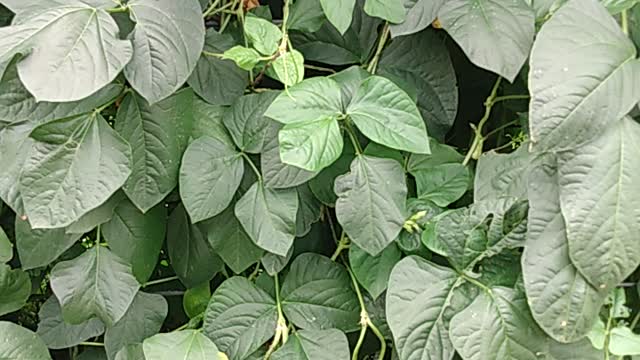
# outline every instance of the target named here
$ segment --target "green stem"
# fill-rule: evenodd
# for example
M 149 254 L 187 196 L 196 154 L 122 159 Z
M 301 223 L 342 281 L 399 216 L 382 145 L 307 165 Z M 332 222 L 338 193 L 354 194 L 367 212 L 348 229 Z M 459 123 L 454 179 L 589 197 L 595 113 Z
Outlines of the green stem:
M 223 33 L 229 23 L 231 16 L 226 16 L 225 15 L 224 20 L 220 28 L 219 33 Z M 231 7 L 232 9 L 236 7 L 239 1 L 240 0 L 234 0 L 232 3 Z M 240 7 L 242 7 L 242 4 L 240 4 Z
M 491 289 L 485 285 L 475 279 L 474 279 L 463 273 L 459 273 L 459 276 L 470 283 L 483 290 L 489 294 L 491 295 L 492 293 Z
M 202 54 L 206 56 L 219 58 L 223 58 L 224 56 L 224 54 L 215 53 L 207 51 L 202 51 Z
M 515 100 L 526 100 L 530 99 L 530 96 L 528 95 L 506 95 L 504 96 L 500 96 L 493 99 L 493 103 L 492 105 L 502 101 Z
M 126 6 L 121 6 L 119 7 L 105 10 L 110 14 L 119 13 L 123 13 L 128 12 L 129 8 Z
M 289 15 L 289 0 L 284 0 L 283 5 L 283 16 L 282 23 L 283 41 L 288 41 L 287 34 L 287 26 Z
M 92 342 L 82 342 L 78 345 L 83 346 L 85 346 L 90 347 L 88 346 L 95 347 L 103 347 L 105 346 L 104 343 Z
M 491 131 L 484 136 L 484 138 L 485 140 L 489 138 L 491 136 L 501 131 L 502 130 L 507 128 L 518 123 L 520 121 L 518 120 L 513 120 Z
M 101 225 L 97 225 L 96 232 L 96 245 L 100 245 L 101 241 Z
M 352 360 L 358 360 L 360 348 L 361 348 L 366 334 L 367 329 L 367 325 L 361 327 L 360 334 L 357 342 L 354 348 L 352 356 Z
M 259 260 L 256 264 L 256 266 L 253 272 L 249 275 L 248 280 L 251 281 L 252 281 L 258 276 L 260 268 L 261 268 L 261 263 Z
M 256 175 L 258 179 L 259 182 L 262 183 L 262 176 L 260 172 L 255 165 L 248 155 L 245 153 L 241 153 L 241 155 L 249 164 L 253 171 Z
M 282 338 L 283 343 L 286 342 L 288 334 L 288 330 L 285 318 L 284 318 L 280 296 L 280 287 L 278 274 L 275 274 L 274 279 L 274 283 L 276 299 L 276 302 L 278 317 L 274 339 L 265 355 L 264 360 L 268 360 L 277 347 Z
M 221 0 L 215 0 L 207 9 L 203 14 L 203 18 L 206 18 L 214 13 L 215 10 L 216 12 L 216 7 L 217 7 Z
M 630 325 L 630 329 L 633 331 L 640 320 L 640 310 L 634 317 Z
M 613 317 L 610 309 L 610 314 L 609 314 L 605 330 L 605 337 L 604 350 L 605 360 L 609 360 L 610 358 L 609 351 L 610 337 L 610 333 L 612 325 Z
M 503 78 L 499 76 L 495 83 L 489 96 L 485 102 L 485 113 L 483 117 L 478 124 L 475 130 L 475 134 L 474 139 L 470 148 L 463 162 L 463 165 L 467 166 L 469 162 L 474 154 L 478 152 L 477 147 L 481 146 L 483 139 L 482 131 L 483 127 L 488 120 L 490 116 L 492 108 L 495 103 L 495 98 L 496 98 L 498 89 Z
M 341 235 L 340 241 L 339 241 L 336 249 L 334 253 L 331 257 L 331 260 L 334 261 L 338 258 L 342 251 L 349 248 L 350 247 L 350 243 L 349 238 L 345 237 L 345 232 L 343 231 Z
M 385 22 L 378 44 L 375 54 L 368 66 L 367 71 L 372 74 L 375 74 L 379 60 L 390 33 L 389 23 Z
M 384 360 L 384 356 L 386 351 L 386 340 L 380 331 L 373 323 L 373 322 L 369 321 L 368 325 L 369 327 L 372 331 L 378 338 L 380 342 L 381 346 L 379 357 L 379 360 Z
M 628 15 L 628 11 L 624 9 L 621 15 L 621 26 L 622 30 L 625 35 L 629 35 Z
M 166 278 L 165 278 L 147 282 L 143 287 L 147 287 L 165 283 L 170 282 L 177 280 L 179 280 L 178 276 L 174 276 Z
M 345 266 L 349 274 L 358 299 L 361 310 L 361 318 L 360 322 L 361 326 L 361 330 L 359 338 L 353 352 L 352 360 L 358 360 L 359 350 L 363 343 L 367 328 L 371 328 L 371 329 L 380 341 L 381 345 L 379 356 L 379 360 L 384 360 L 386 349 L 386 341 L 379 330 L 372 322 L 367 311 L 363 296 L 356 278 L 351 269 L 347 266 Z
M 335 74 L 336 72 L 334 69 L 317 66 L 306 64 L 304 64 L 304 67 L 309 69 L 314 70 L 331 73 L 331 74 Z
M 345 119 L 345 129 L 353 145 L 357 155 L 361 155 L 363 152 L 357 139 L 355 135 L 355 133 L 350 124 L 350 123 L 349 119 Z

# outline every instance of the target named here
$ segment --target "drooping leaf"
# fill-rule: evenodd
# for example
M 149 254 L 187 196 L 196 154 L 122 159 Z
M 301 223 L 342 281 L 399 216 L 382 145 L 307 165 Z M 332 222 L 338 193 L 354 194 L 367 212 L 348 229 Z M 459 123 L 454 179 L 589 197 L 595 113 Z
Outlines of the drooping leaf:
M 186 0 L 178 2 L 171 0 L 131 0 L 126 5 L 136 26 L 129 36 L 133 44 L 133 57 L 124 70 L 125 76 L 135 90 L 151 104 L 164 99 L 173 93 L 184 84 L 194 69 L 204 47 L 205 29 L 200 6 L 197 0 Z
M 38 314 L 40 321 L 38 324 L 37 334 L 50 349 L 63 349 L 75 346 L 91 338 L 99 336 L 103 334 L 105 330 L 104 324 L 97 318 L 93 318 L 79 324 L 75 325 L 70 324 L 64 321 L 62 314 L 62 310 L 58 301 L 55 296 L 51 296 L 42 306 Z
M 105 334 L 105 349 L 110 360 L 114 359 L 119 351 L 129 345 L 142 343 L 145 339 L 154 335 L 159 332 L 166 317 L 168 312 L 168 305 L 166 300 L 161 295 L 138 292 L 129 308 L 123 317 L 116 323 L 112 327 L 108 328 Z
M 524 0 L 505 1 L 501 0 L 450 0 L 444 2 L 438 13 L 438 18 L 442 25 L 464 51 L 469 58 L 475 65 L 493 72 L 513 82 L 527 58 L 532 45 L 535 32 L 535 17 L 533 11 Z
M 230 203 L 242 179 L 244 171 L 244 161 L 236 149 L 216 139 L 204 136 L 191 143 L 185 152 L 180 171 L 180 194 L 185 207 L 194 223 L 210 218 L 222 212 Z
M 395 149 L 418 153 L 430 153 L 426 128 L 421 116 L 415 104 L 405 92 L 388 79 L 378 76 L 372 76 L 363 81 L 353 98 L 346 111 L 350 118 L 364 135 L 376 142 Z
M 640 80 L 640 62 L 636 60 L 636 49 L 632 42 L 620 29 L 617 23 L 597 0 L 573 0 L 562 6 L 542 28 L 533 47 L 530 61 L 529 86 L 532 97 L 530 107 L 530 137 L 533 149 L 537 151 L 569 149 L 583 145 L 603 133 L 605 129 L 621 119 L 634 105 L 640 95 L 640 88 L 634 85 Z M 561 57 L 557 52 L 558 48 L 566 49 Z M 561 34 L 573 34 L 570 39 Z
M 0 358 L 13 359 L 46 360 L 52 360 L 46 345 L 43 342 L 36 334 L 29 330 L 13 323 L 4 321 L 0 322 Z
M 277 51 L 283 34 L 279 28 L 268 20 L 260 18 L 252 14 L 245 17 L 244 30 L 247 38 L 256 50 L 262 54 L 268 56 L 272 55 Z
M 19 255 L 23 270 L 28 270 L 46 266 L 55 260 L 73 245 L 83 234 L 66 234 L 64 228 L 52 229 L 32 229 L 28 221 L 16 217 L 15 224 L 16 247 Z
M 405 220 L 405 202 L 407 191 L 402 166 L 394 160 L 360 155 L 352 162 L 350 172 L 335 179 L 335 193 L 339 196 L 336 205 L 336 214 L 338 220 L 351 240 L 370 255 L 375 256 L 390 244 L 399 234 Z
M 131 304 L 140 286 L 132 273 L 129 265 L 110 251 L 100 245 L 96 245 L 75 259 L 58 263 L 51 271 L 51 287 L 61 306 L 64 320 L 71 324 L 80 324 L 94 317 L 100 318 L 105 325 L 111 326 L 121 319 Z
M 13 271 L 9 265 L 0 264 L 0 316 L 19 310 L 26 305 L 28 299 L 31 294 L 31 281 L 28 274 L 20 269 L 13 269 Z
M 298 208 L 297 193 L 295 189 L 285 189 L 279 190 L 266 188 L 259 182 L 255 182 L 235 205 L 235 215 L 247 233 L 256 245 L 265 250 L 284 257 L 292 245 L 295 235 L 296 215 Z
M 351 286 L 351 281 L 347 272 L 342 266 L 321 255 L 312 253 L 305 253 L 296 257 L 282 286 L 281 291 L 282 306 L 286 317 L 296 326 L 304 329 L 319 330 L 335 328 L 345 331 L 350 331 L 358 328 L 359 308 L 357 297 Z
M 337 120 L 331 117 L 323 117 L 316 120 L 289 124 L 282 128 L 279 133 L 280 155 L 283 162 L 287 164 L 296 166 L 311 172 L 317 172 L 330 165 L 341 155 L 343 148 L 343 138 Z
M 225 112 L 223 118 L 223 123 L 228 130 L 236 145 L 242 151 L 253 154 L 260 153 L 264 150 L 265 144 L 269 141 L 273 134 L 273 121 L 265 116 L 265 112 L 273 102 L 279 93 L 272 90 L 258 94 L 253 94 L 240 97 Z
M 352 270 L 359 283 L 367 290 L 374 300 L 376 299 L 386 290 L 390 274 L 394 266 L 401 258 L 402 254 L 395 243 L 392 243 L 375 257 L 370 255 L 355 244 L 351 245 L 349 252 L 349 262 Z
M 342 105 L 340 88 L 336 82 L 330 78 L 320 77 L 316 77 L 304 81 L 299 84 L 288 89 L 288 93 L 283 91 L 275 100 L 267 110 L 265 115 L 284 124 L 289 124 L 316 120 L 325 117 L 336 117 L 342 114 Z
M 442 164 L 426 170 L 415 172 L 418 198 L 431 201 L 441 207 L 445 207 L 462 197 L 466 192 L 471 182 L 471 175 L 467 167 L 461 164 Z
M 198 330 L 185 330 L 181 331 L 162 334 L 158 334 L 144 341 L 143 346 L 144 355 L 147 359 L 168 360 L 178 359 L 193 360 L 221 360 L 218 349 L 215 344 Z
M 436 18 L 440 7 L 444 4 L 445 0 L 404 0 L 404 6 L 407 12 L 405 20 L 399 24 L 393 24 L 390 26 L 390 30 L 393 37 L 399 37 L 403 35 L 409 35 L 418 32 L 431 25 Z
M 113 218 L 101 228 L 111 250 L 122 259 L 131 264 L 133 273 L 138 281 L 143 285 L 149 279 L 156 265 L 165 238 L 167 211 L 163 205 L 156 206 L 144 214 L 129 201 L 123 201 L 115 210 Z
M 346 336 L 340 331 L 333 328 L 328 330 L 301 330 L 296 332 L 289 339 L 286 344 L 276 351 L 271 358 L 275 360 L 345 360 L 349 358 L 349 346 Z
M 509 154 L 501 154 L 494 152 L 489 152 L 482 155 L 479 159 L 474 182 L 474 201 L 480 201 L 503 196 L 509 196 L 523 199 L 527 199 L 527 176 L 530 159 L 527 146 L 522 146 L 514 152 Z
M 612 126 L 596 140 L 580 148 L 561 153 L 558 158 L 558 176 L 560 203 L 567 227 L 567 233 L 569 244 L 569 254 L 573 263 L 587 280 L 594 286 L 601 289 L 610 290 L 637 268 L 640 263 L 640 250 L 636 245 L 637 224 L 640 220 L 640 212 L 633 204 L 640 199 L 635 180 L 639 175 L 640 165 L 637 154 L 640 137 L 640 125 L 628 117 Z
M 219 349 L 227 355 L 230 360 L 239 360 L 244 359 L 254 352 L 272 337 L 276 328 L 277 316 L 276 302 L 272 297 L 245 278 L 234 277 L 227 280 L 217 288 L 210 301 L 204 318 L 203 333 L 215 342 Z
M 180 163 L 183 153 L 186 148 L 193 121 L 192 105 L 193 95 L 192 91 L 185 90 L 179 92 L 163 101 L 150 106 L 145 100 L 136 94 L 127 95 L 119 108 L 117 118 L 115 122 L 115 130 L 130 143 L 132 151 L 132 173 L 123 186 L 123 190 L 132 201 L 142 212 L 146 212 L 162 201 L 177 185 Z
M 291 50 L 279 56 L 272 62 L 271 66 L 266 69 L 265 74 L 280 81 L 280 82 L 286 86 L 292 86 L 301 82 L 304 80 L 305 71 L 304 64 L 304 57 L 298 50 Z
M 128 143 L 115 132 L 99 114 L 90 114 L 53 121 L 37 127 L 29 136 L 36 141 L 25 163 L 20 179 L 20 190 L 29 221 L 34 228 L 57 228 L 69 225 L 88 212 L 96 208 L 106 201 L 116 190 L 122 186 L 131 173 L 131 149 Z

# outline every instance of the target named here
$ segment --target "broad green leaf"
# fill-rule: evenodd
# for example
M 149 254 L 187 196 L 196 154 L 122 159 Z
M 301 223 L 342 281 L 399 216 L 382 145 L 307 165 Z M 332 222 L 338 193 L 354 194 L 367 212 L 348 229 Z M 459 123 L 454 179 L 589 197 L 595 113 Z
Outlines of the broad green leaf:
M 401 260 L 402 254 L 395 243 L 392 243 L 375 257 L 370 255 L 355 244 L 351 245 L 349 252 L 349 260 L 350 266 L 357 280 L 368 292 L 375 301 L 387 288 L 389 277 L 392 270 L 396 263 Z
M 189 360 L 221 360 L 218 349 L 215 344 L 198 330 L 185 330 L 181 331 L 162 334 L 158 334 L 144 341 L 143 346 L 144 355 L 147 359 L 168 360 L 180 359 Z
M 251 15 L 246 16 L 244 24 L 244 31 L 247 38 L 256 50 L 262 54 L 268 56 L 273 55 L 277 50 L 283 35 L 279 28 L 268 20 L 260 18 L 251 14 Z
M 88 339 L 102 335 L 105 330 L 104 324 L 97 318 L 93 318 L 77 325 L 73 325 L 65 322 L 62 315 L 62 311 L 58 301 L 55 296 L 51 296 L 42 306 L 38 314 L 40 321 L 38 324 L 37 334 L 44 342 L 49 349 L 63 349 L 75 346 Z
M 397 161 L 393 160 L 360 155 L 352 162 L 350 172 L 335 179 L 335 193 L 339 196 L 336 205 L 336 215 L 338 220 L 351 240 L 368 253 L 373 256 L 377 255 L 393 241 L 399 234 L 405 221 L 405 201 L 407 193 L 404 174 L 402 167 Z
M 498 287 L 493 287 L 490 293 L 484 292 L 480 293 L 471 304 L 452 318 L 450 325 L 450 335 L 456 350 L 466 360 L 505 359 L 539 359 L 538 355 L 544 348 L 545 337 L 533 321 L 529 313 L 525 297 L 513 289 Z
M 330 165 L 340 157 L 343 149 L 343 139 L 340 128 L 336 119 L 332 117 L 323 117 L 312 121 L 308 121 L 289 124 L 282 128 L 279 133 L 280 155 L 283 162 L 287 164 L 296 166 L 311 172 L 317 172 Z
M 449 360 L 453 357 L 454 351 L 449 332 L 449 323 L 453 315 L 468 305 L 468 301 L 462 292 L 457 274 L 451 269 L 434 264 L 416 256 L 411 256 L 403 259 L 395 266 L 391 274 L 386 299 L 386 309 L 387 319 L 394 338 L 394 342 L 400 359 Z
M 5 263 L 10 261 L 13 257 L 13 247 L 11 243 L 4 230 L 0 226 L 0 263 Z
M 529 195 L 528 237 L 522 257 L 522 273 L 527 296 L 533 317 L 543 330 L 551 337 L 562 342 L 575 341 L 589 332 L 596 320 L 606 294 L 589 284 L 570 260 L 566 224 L 560 209 L 559 190 L 555 156 L 545 157 L 532 169 L 528 177 Z
M 168 221 L 167 236 L 167 248 L 172 267 L 182 283 L 189 287 L 195 286 L 211 280 L 224 266 L 222 260 L 213 252 L 200 228 L 191 223 L 184 207 L 180 206 L 171 213 Z
M 284 124 L 288 124 L 316 120 L 323 117 L 336 117 L 342 114 L 342 107 L 340 87 L 334 80 L 324 77 L 316 77 L 304 81 L 288 89 L 288 92 L 282 92 L 266 111 L 265 115 Z
M 348 172 L 351 164 L 355 157 L 355 153 L 352 145 L 347 141 L 343 148 L 343 154 L 331 165 L 324 169 L 309 181 L 309 186 L 316 197 L 318 199 L 326 205 L 334 207 L 338 197 L 337 196 L 334 191 L 334 184 L 337 177 Z
M 619 326 L 611 329 L 608 349 L 612 354 L 617 356 L 632 355 L 640 355 L 640 335 L 633 333 L 629 327 L 623 326 Z
M 430 29 L 410 36 L 405 36 L 395 39 L 384 51 L 380 60 L 378 73 L 394 81 L 401 87 L 409 86 L 417 90 L 417 106 L 427 126 L 430 135 L 442 141 L 455 120 L 458 108 L 458 91 L 456 75 L 443 38 L 435 31 Z M 430 4 L 433 0 L 422 1 Z
M 140 285 L 132 274 L 130 266 L 106 248 L 96 245 L 75 259 L 58 263 L 51 271 L 50 281 L 51 287 L 61 306 L 64 320 L 71 324 L 80 324 L 94 317 L 100 318 L 105 325 L 111 326 L 121 319 L 134 299 Z
M 583 360 L 601 360 L 603 357 L 603 352 L 595 349 L 587 339 L 583 339 L 580 341 L 568 344 L 559 343 L 551 340 L 548 341 L 547 349 L 545 352 L 545 357 L 542 359 L 549 360 L 565 360 L 573 358 Z
M 277 91 L 269 91 L 257 94 L 246 95 L 238 98 L 231 107 L 226 110 L 223 117 L 223 123 L 228 130 L 236 145 L 239 149 L 245 152 L 255 154 L 262 152 L 266 144 L 272 137 L 275 131 L 273 129 L 273 121 L 265 116 L 265 112 L 273 102 L 278 95 Z
M 326 19 L 320 2 L 315 0 L 299 0 L 290 5 L 290 11 L 288 21 L 288 30 L 298 30 L 311 33 L 317 31 L 322 25 Z
M 471 175 L 469 169 L 465 166 L 461 164 L 442 164 L 426 170 L 418 171 L 414 173 L 416 180 L 418 198 L 431 201 L 441 207 L 445 207 L 459 199 L 465 194 L 471 182 Z
M 418 153 L 430 153 L 429 142 L 425 125 L 415 104 L 405 92 L 388 79 L 377 76 L 372 76 L 363 81 L 353 98 L 346 111 L 350 118 L 364 135 L 378 143 L 395 149 Z
M 338 30 L 340 34 L 344 34 L 350 27 L 356 2 L 355 0 L 319 0 L 323 11 L 328 21 Z
M 401 23 L 405 20 L 406 16 L 403 6 L 403 0 L 365 0 L 364 11 L 369 15 L 375 17 L 381 18 L 388 21 L 392 23 Z
M 222 59 L 234 61 L 237 66 L 244 70 L 249 71 L 253 69 L 260 61 L 261 56 L 258 52 L 253 49 L 237 45 L 227 50 L 223 53 Z
M 104 203 L 97 208 L 88 212 L 75 222 L 66 228 L 65 231 L 68 234 L 83 234 L 91 231 L 99 225 L 109 222 L 112 218 L 115 210 L 118 205 L 125 200 L 126 196 L 123 191 L 118 191 L 113 195 Z M 56 231 L 56 229 L 52 229 L 52 231 Z
M 393 337 L 388 325 L 386 318 L 386 301 L 385 296 L 378 297 L 375 301 L 371 299 L 371 297 L 364 295 L 364 301 L 366 309 L 369 315 L 371 322 L 378 328 L 386 340 L 392 341 Z
M 204 314 L 211 296 L 211 290 L 209 282 L 207 282 L 194 287 L 192 287 L 186 290 L 183 296 L 183 309 L 186 315 L 191 319 L 193 319 L 200 315 Z
M 57 228 L 69 225 L 87 213 L 104 203 L 116 190 L 122 186 L 131 173 L 131 149 L 128 143 L 117 134 L 98 113 L 90 114 L 53 121 L 42 125 L 34 129 L 30 136 L 35 142 L 25 163 L 20 179 L 20 190 L 29 221 L 34 228 Z
M 492 151 L 483 154 L 478 161 L 474 183 L 474 201 L 480 201 L 503 196 L 509 196 L 523 199 L 527 199 L 527 177 L 530 159 L 529 153 L 525 144 L 512 153 L 508 154 L 502 154 Z
M 205 36 L 205 29 L 200 6 L 197 0 L 185 0 L 178 2 L 171 0 L 131 0 L 126 5 L 130 12 L 131 19 L 137 24 L 129 37 L 133 44 L 133 57 L 124 70 L 125 75 L 131 86 L 151 104 L 155 103 L 169 96 L 183 85 L 194 69 L 203 49 Z
M 246 279 L 239 277 L 232 277 L 220 285 L 212 296 L 204 318 L 203 333 L 215 342 L 219 349 L 227 355 L 230 360 L 241 360 L 246 358 L 257 350 L 273 336 L 276 327 L 277 317 L 276 302 L 271 296 Z
M 115 130 L 130 143 L 132 151 L 132 173 L 123 186 L 124 191 L 136 206 L 143 212 L 147 212 L 163 200 L 177 185 L 181 158 L 184 151 L 187 147 L 193 121 L 192 102 L 194 94 L 190 91 L 181 91 L 166 99 L 151 106 L 142 98 L 136 94 L 132 94 L 126 97 L 119 108 L 117 118 L 115 122 Z
M 436 18 L 440 8 L 445 2 L 445 0 L 403 0 L 406 11 L 406 18 L 401 24 L 393 24 L 390 26 L 390 30 L 393 37 L 399 37 L 405 35 L 409 35 L 418 32 L 431 25 Z
M 633 7 L 640 2 L 640 1 L 636 0 L 600 0 L 601 3 L 606 7 L 610 14 L 614 15 L 620 13 Z
M 185 207 L 194 223 L 210 218 L 222 212 L 230 203 L 242 179 L 244 171 L 244 163 L 242 158 L 235 148 L 224 143 L 217 139 L 204 136 L 191 143 L 184 154 L 180 171 L 180 194 Z
M 402 164 L 404 164 L 404 157 L 402 152 L 387 147 L 373 142 L 370 142 L 364 150 L 363 152 L 365 155 L 369 155 L 375 157 L 392 159 L 397 161 Z
M 101 227 L 102 232 L 112 251 L 122 259 L 131 264 L 133 273 L 138 281 L 142 284 L 146 283 L 156 266 L 165 237 L 167 212 L 163 205 L 156 206 L 144 214 L 129 201 L 123 201 L 115 210 L 113 218 Z
M 120 350 L 115 356 L 115 360 L 146 360 L 144 353 L 142 344 L 136 344 L 132 345 L 128 345 Z
M 471 62 L 480 67 L 493 72 L 513 82 L 528 57 L 533 42 L 535 31 L 535 17 L 533 11 L 524 0 L 505 1 L 501 0 L 452 0 L 444 2 L 438 13 L 438 17 L 443 27 L 453 38 L 463 50 Z
M 286 256 L 280 256 L 269 252 L 265 253 L 261 260 L 262 265 L 269 276 L 274 276 L 282 271 L 286 267 L 293 256 L 293 252 L 294 248 L 292 246 L 288 251 Z
M 359 66 L 354 65 L 346 69 L 335 74 L 328 76 L 339 84 L 342 95 L 342 104 L 349 104 L 359 87 L 362 82 L 371 75 L 367 71 Z
M 115 79 L 132 57 L 131 41 L 119 39 L 119 31 L 116 23 L 107 12 L 78 1 L 64 1 L 57 7 L 47 8 L 24 15 L 22 21 L 0 29 L 0 75 L 4 73 L 7 66 L 16 54 L 29 54 L 18 62 L 17 66 L 21 81 L 37 101 L 49 101 L 56 102 L 75 101 L 88 97 Z M 58 36 L 62 32 L 66 36 Z
M 273 353 L 271 358 L 275 360 L 348 360 L 350 355 L 349 344 L 345 335 L 340 331 L 333 328 L 328 330 L 302 330 L 295 332 L 283 346 Z
M 43 342 L 36 334 L 29 330 L 13 323 L 4 321 L 0 322 L 0 358 L 7 359 L 52 360 L 47 347 Z
M 640 94 L 640 88 L 634 85 L 640 81 L 640 62 L 636 60 L 636 47 L 620 29 L 618 24 L 596 0 L 572 0 L 560 8 L 544 26 L 538 35 L 531 54 L 529 78 L 529 88 L 532 96 L 530 106 L 530 138 L 534 151 L 571 149 L 582 145 L 601 135 L 606 129 L 619 120 L 636 104 Z M 560 48 L 564 49 L 561 57 L 556 50 Z M 573 34 L 570 38 L 558 34 Z
M 271 137 L 265 144 L 260 158 L 261 164 L 261 171 L 263 176 L 265 187 L 278 189 L 298 186 L 307 182 L 318 174 L 317 172 L 311 172 L 300 168 L 296 166 L 289 165 L 284 163 L 281 158 L 278 135 Z M 273 125 L 277 130 L 281 129 L 282 125 Z
M 31 281 L 27 273 L 20 269 L 14 269 L 13 271 L 9 265 L 0 264 L 0 316 L 19 310 L 26 305 L 28 299 L 31 294 Z
M 464 160 L 464 156 L 462 155 L 451 146 L 442 144 L 431 138 L 429 140 L 430 144 L 431 154 L 411 154 L 407 166 L 407 171 L 413 175 L 420 171 L 429 169 L 438 165 L 454 163 L 460 163 Z
M 295 235 L 296 215 L 298 208 L 297 193 L 295 189 L 285 189 L 279 190 L 266 188 L 259 182 L 255 182 L 235 205 L 235 215 L 247 233 L 256 245 L 265 250 L 284 257 L 292 245 Z
M 114 359 L 119 351 L 128 345 L 142 343 L 145 339 L 157 334 L 160 330 L 168 312 L 168 305 L 166 300 L 161 295 L 138 292 L 129 308 L 123 317 L 115 324 L 106 331 L 104 339 L 106 351 L 109 359 Z
M 83 234 L 66 234 L 64 228 L 52 229 L 32 229 L 28 221 L 16 217 L 15 224 L 15 230 L 16 246 L 23 270 L 28 270 L 46 266 L 55 260 L 73 245 Z
M 237 66 L 230 60 L 222 59 L 206 53 L 227 55 L 227 50 L 231 49 L 236 43 L 232 36 L 228 34 L 220 34 L 211 27 L 206 33 L 204 48 L 205 53 L 202 54 L 188 80 L 188 84 L 193 88 L 194 92 L 211 104 L 220 105 L 230 105 L 235 99 L 243 94 L 245 88 L 249 83 L 248 73 Z
M 223 116 L 227 107 L 216 105 L 211 105 L 196 97 L 193 104 L 194 108 L 194 121 L 191 138 L 195 140 L 201 137 L 206 136 L 217 139 L 225 144 L 233 147 L 234 143 L 223 123 Z
M 640 200 L 640 195 L 635 180 L 640 174 L 640 161 L 636 155 L 639 150 L 640 125 L 628 117 L 612 126 L 596 140 L 580 148 L 560 153 L 558 159 L 558 176 L 560 203 L 566 223 L 570 258 L 583 276 L 595 287 L 609 291 L 636 269 L 640 263 L 640 249 L 636 246 L 637 225 L 640 221 L 640 213 L 633 204 Z
M 320 220 L 322 213 L 322 203 L 317 199 L 315 197 L 307 184 L 304 184 L 297 187 L 298 199 L 299 203 L 298 210 L 296 217 L 296 236 L 301 237 L 308 234 L 313 224 Z
M 358 328 L 359 308 L 357 297 L 351 286 L 351 281 L 347 272 L 342 266 L 321 255 L 312 253 L 305 253 L 296 257 L 292 264 L 281 289 L 282 306 L 286 317 L 296 326 L 303 329 L 320 330 L 335 328 L 345 331 L 351 331 Z
M 272 62 L 270 67 L 266 68 L 265 74 L 273 78 L 277 79 L 287 87 L 292 86 L 301 82 L 304 80 L 305 71 L 304 66 L 304 57 L 298 50 L 290 50 L 279 56 Z
M 255 245 L 251 240 L 236 217 L 234 213 L 233 207 L 229 207 L 220 214 L 204 222 L 203 225 L 206 230 L 207 238 L 209 243 L 213 249 L 231 269 L 236 274 L 241 273 L 260 260 L 264 251 Z

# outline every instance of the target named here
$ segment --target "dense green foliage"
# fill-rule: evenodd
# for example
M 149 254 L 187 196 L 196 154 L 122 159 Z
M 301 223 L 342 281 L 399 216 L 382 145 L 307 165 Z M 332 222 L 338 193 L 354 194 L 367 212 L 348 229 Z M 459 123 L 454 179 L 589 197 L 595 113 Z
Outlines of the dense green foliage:
M 640 359 L 640 271 L 640 128 L 637 104 L 640 99 L 640 0 L 270 0 L 100 0 L 0 0 L 0 359 L 218 360 L 385 360 L 553 360 Z

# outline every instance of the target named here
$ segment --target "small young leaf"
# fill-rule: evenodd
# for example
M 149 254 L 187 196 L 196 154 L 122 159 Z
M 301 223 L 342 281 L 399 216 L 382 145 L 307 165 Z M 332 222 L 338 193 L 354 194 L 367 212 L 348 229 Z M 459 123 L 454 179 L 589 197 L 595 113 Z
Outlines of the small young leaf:
M 245 17 L 244 29 L 246 36 L 256 50 L 262 54 L 268 56 L 273 55 L 278 49 L 279 44 L 283 34 L 277 26 L 266 20 L 251 14 Z
M 281 159 L 278 135 L 271 137 L 265 145 L 260 158 L 261 162 L 261 170 L 263 175 L 265 187 L 270 188 L 278 189 L 294 187 L 305 183 L 316 176 L 318 173 L 305 170 L 295 166 L 285 164 Z M 279 131 L 283 126 L 278 124 L 273 128 Z
M 247 71 L 252 70 L 260 60 L 260 54 L 253 49 L 240 46 L 234 46 L 224 52 L 222 58 L 234 61 L 238 67 Z
M 270 67 L 268 67 L 265 73 L 269 76 L 277 79 L 287 87 L 297 84 L 303 81 L 305 72 L 304 67 L 304 57 L 298 50 L 291 50 L 277 57 L 273 62 Z

